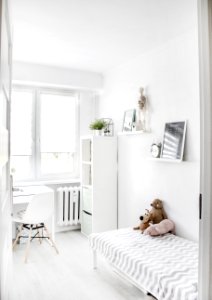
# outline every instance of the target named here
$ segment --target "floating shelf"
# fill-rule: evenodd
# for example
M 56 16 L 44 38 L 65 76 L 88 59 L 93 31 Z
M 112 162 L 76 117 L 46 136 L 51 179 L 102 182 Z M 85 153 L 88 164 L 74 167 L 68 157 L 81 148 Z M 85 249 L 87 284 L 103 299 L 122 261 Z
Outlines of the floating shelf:
M 151 157 L 150 159 L 149 157 L 149 160 L 158 162 L 162 162 L 175 163 L 180 163 L 183 161 L 180 159 L 171 159 L 159 158 L 155 158 Z
M 119 132 L 118 135 L 140 135 L 145 133 L 149 133 L 146 131 L 125 131 L 123 132 Z

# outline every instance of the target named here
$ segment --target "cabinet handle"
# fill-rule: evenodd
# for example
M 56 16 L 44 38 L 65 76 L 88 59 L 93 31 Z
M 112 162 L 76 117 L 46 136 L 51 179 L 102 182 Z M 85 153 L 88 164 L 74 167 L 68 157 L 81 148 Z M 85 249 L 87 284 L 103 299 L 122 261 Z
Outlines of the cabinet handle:
M 201 221 L 202 213 L 202 195 L 200 192 L 199 197 L 199 218 Z
M 92 214 L 84 210 L 83 211 L 83 212 L 89 215 L 93 215 Z

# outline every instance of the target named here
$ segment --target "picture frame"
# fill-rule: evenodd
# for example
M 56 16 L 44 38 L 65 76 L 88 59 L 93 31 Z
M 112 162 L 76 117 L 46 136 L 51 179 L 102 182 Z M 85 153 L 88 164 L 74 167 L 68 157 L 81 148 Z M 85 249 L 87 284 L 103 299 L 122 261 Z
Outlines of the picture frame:
M 160 158 L 173 160 L 177 160 L 182 161 L 183 159 L 184 149 L 186 130 L 186 121 L 179 121 L 177 122 L 173 122 L 165 123 L 164 133 L 162 146 Z
M 123 125 L 122 131 L 124 132 L 131 131 L 132 131 L 134 122 L 135 122 L 136 114 L 136 110 L 134 109 L 129 109 L 131 110 L 126 110 L 124 114 Z

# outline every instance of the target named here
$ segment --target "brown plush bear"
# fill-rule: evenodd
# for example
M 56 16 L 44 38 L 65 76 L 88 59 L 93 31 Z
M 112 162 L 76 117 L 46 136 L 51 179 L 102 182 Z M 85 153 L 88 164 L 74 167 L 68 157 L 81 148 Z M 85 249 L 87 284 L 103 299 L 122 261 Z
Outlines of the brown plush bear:
M 162 200 L 158 199 L 155 199 L 151 204 L 152 208 L 150 212 L 151 218 L 153 224 L 157 224 L 161 222 L 163 220 L 168 218 L 167 215 L 164 210 Z
M 143 233 L 145 229 L 147 229 L 150 225 L 151 219 L 151 215 L 149 211 L 149 210 L 146 209 L 146 213 L 144 214 L 145 215 L 140 217 L 141 222 L 139 226 L 132 228 L 135 230 L 141 230 L 141 233 Z

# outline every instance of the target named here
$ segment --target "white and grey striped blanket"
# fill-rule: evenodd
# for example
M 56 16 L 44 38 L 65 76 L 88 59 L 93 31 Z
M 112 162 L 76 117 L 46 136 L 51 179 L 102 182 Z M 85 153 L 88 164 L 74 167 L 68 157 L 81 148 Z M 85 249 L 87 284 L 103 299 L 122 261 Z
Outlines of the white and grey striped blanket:
M 196 243 L 171 234 L 167 234 L 162 236 L 152 237 L 141 233 L 128 228 L 89 235 L 89 241 L 92 249 L 102 254 L 111 264 L 128 277 L 137 285 L 154 295 L 159 300 L 197 300 L 198 249 L 198 244 Z

